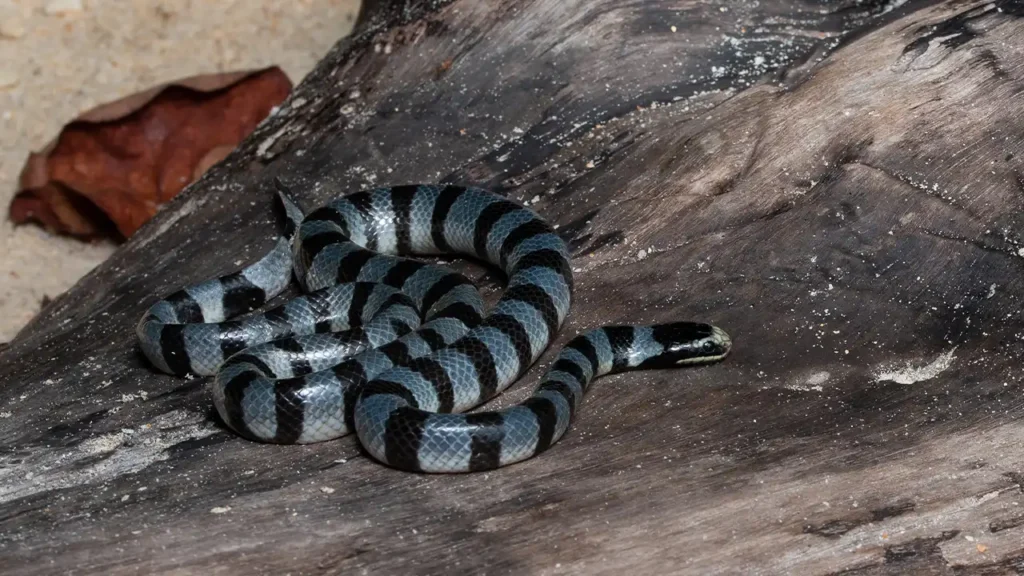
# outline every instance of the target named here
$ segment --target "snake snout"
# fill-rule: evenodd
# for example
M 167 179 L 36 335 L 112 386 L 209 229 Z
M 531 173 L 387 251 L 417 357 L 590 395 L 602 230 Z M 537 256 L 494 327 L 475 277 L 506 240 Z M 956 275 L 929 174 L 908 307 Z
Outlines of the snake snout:
M 712 326 L 712 340 L 720 347 L 721 351 L 719 358 L 723 358 L 731 351 L 732 343 L 731 337 L 722 329 L 716 326 Z

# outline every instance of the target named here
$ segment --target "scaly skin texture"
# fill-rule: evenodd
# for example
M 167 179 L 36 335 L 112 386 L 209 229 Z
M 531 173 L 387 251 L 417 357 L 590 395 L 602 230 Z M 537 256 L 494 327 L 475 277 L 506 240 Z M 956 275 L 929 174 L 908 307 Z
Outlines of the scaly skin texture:
M 287 236 L 263 259 L 240 272 L 184 289 L 153 305 L 137 326 L 143 350 L 158 369 L 175 374 L 217 374 L 211 386 L 218 413 L 233 430 L 253 440 L 282 443 L 308 443 L 333 439 L 354 430 L 368 452 L 385 464 L 409 471 L 458 472 L 488 470 L 523 460 L 544 451 L 564 435 L 592 380 L 612 372 L 710 362 L 724 358 L 732 344 L 727 334 L 715 326 L 685 322 L 644 326 L 608 326 L 575 337 L 560 353 L 529 400 L 503 411 L 459 414 L 493 398 L 518 379 L 549 346 L 569 312 L 573 285 L 568 248 L 552 228 L 530 209 L 484 190 L 464 187 L 419 185 L 377 189 L 349 195 L 304 215 L 283 187 L 280 194 L 290 221 Z M 445 268 L 396 255 L 458 254 L 478 258 L 501 268 L 509 278 L 507 288 L 494 308 L 484 316 L 482 297 L 469 280 Z M 270 311 L 240 320 L 227 320 L 262 305 L 286 287 L 293 272 L 308 293 Z

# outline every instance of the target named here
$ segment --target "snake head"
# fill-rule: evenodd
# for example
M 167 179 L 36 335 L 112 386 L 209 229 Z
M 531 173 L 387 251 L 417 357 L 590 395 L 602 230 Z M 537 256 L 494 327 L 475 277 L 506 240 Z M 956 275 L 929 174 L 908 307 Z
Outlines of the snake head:
M 689 322 L 678 322 L 653 326 L 652 338 L 663 347 L 661 352 L 652 356 L 641 364 L 640 368 L 667 368 L 683 365 L 708 363 L 723 359 L 731 351 L 732 340 L 724 330 L 709 324 Z

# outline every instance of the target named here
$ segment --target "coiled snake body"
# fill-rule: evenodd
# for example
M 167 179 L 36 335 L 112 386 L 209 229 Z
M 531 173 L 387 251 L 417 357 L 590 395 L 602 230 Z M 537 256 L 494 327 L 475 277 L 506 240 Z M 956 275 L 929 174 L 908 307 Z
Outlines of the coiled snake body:
M 368 453 L 385 464 L 410 471 L 459 472 L 487 470 L 520 461 L 544 451 L 564 435 L 593 378 L 613 372 L 708 362 L 724 358 L 732 344 L 725 332 L 708 324 L 680 322 L 650 326 L 606 326 L 575 337 L 563 348 L 530 399 L 501 411 L 460 414 L 496 396 L 520 377 L 549 346 L 569 312 L 573 283 L 568 248 L 556 232 L 531 209 L 479 188 L 418 185 L 377 189 L 348 195 L 304 215 L 286 189 L 277 182 L 289 221 L 287 233 L 265 257 L 239 272 L 185 288 L 154 304 L 139 322 L 137 332 L 143 352 L 158 369 L 169 373 L 211 375 L 214 404 L 225 423 L 242 436 L 271 443 L 311 443 L 339 437 L 353 430 Z M 468 279 L 446 268 L 396 256 L 452 253 L 473 256 L 500 267 L 507 274 L 507 288 L 493 309 L 487 314 L 478 291 Z M 287 286 L 293 272 L 307 293 L 267 312 L 229 321 L 264 304 Z

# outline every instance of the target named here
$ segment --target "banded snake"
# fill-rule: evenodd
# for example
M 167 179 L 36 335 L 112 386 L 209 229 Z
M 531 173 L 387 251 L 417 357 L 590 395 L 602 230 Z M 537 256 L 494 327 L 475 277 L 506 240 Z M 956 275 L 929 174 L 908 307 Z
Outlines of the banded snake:
M 524 460 L 547 449 L 565 434 L 592 380 L 608 373 L 711 362 L 725 358 L 732 345 L 726 332 L 707 323 L 677 322 L 647 326 L 606 326 L 578 335 L 565 345 L 527 401 L 501 411 L 462 413 L 496 396 L 523 375 L 551 343 L 568 315 L 574 285 L 569 251 L 561 236 L 532 210 L 491 192 L 472 187 L 415 185 L 368 190 L 344 196 L 304 215 L 286 185 L 275 179 L 287 217 L 286 233 L 266 256 L 241 271 L 182 289 L 151 306 L 136 327 L 142 350 L 158 370 L 177 375 L 214 375 L 211 392 L 219 415 L 236 433 L 254 440 L 287 444 L 326 441 L 355 431 L 363 447 L 376 459 L 398 469 L 427 472 L 485 471 Z M 489 313 L 472 281 L 449 269 L 399 255 L 459 254 L 498 266 L 507 276 L 507 288 Z M 286 288 L 294 272 L 304 294 L 271 310 L 231 319 L 257 309 Z

